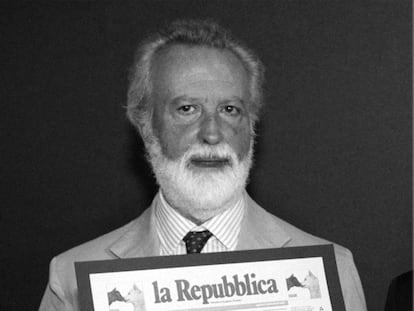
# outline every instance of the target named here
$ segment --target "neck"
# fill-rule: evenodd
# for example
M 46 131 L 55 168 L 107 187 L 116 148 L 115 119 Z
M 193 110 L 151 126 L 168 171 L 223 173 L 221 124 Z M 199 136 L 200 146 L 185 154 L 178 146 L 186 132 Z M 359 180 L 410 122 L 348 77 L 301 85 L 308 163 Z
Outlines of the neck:
M 240 193 L 236 193 L 232 196 L 225 202 L 217 204 L 209 204 L 195 208 L 188 206 L 180 204 L 175 204 L 174 200 L 172 200 L 165 195 L 163 191 L 163 195 L 168 204 L 174 209 L 181 215 L 189 220 L 198 226 L 201 225 L 212 218 L 222 213 L 226 210 L 235 206 L 239 199 L 242 194 Z

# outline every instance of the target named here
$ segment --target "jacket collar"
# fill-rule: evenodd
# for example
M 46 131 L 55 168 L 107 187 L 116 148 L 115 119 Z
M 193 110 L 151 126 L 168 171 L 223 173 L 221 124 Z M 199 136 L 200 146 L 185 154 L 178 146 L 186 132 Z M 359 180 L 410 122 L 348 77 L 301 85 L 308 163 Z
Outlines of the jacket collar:
M 241 225 L 241 230 L 237 250 L 259 249 L 266 248 L 279 248 L 285 246 L 292 238 L 279 226 L 275 223 L 275 217 L 267 212 L 261 207 L 245 192 L 246 211 L 245 214 L 244 219 Z
M 282 247 L 288 243 L 291 239 L 287 233 L 279 226 L 275 224 L 274 217 L 254 202 L 252 198 L 245 192 L 246 211 L 241 224 L 241 228 L 237 250 L 242 250 L 266 248 L 277 248 Z M 160 252 L 159 240 L 156 230 L 154 211 L 155 206 L 158 202 L 159 198 L 157 193 L 150 207 L 144 211 L 142 215 L 127 225 L 125 233 L 116 241 L 109 248 L 112 253 L 119 258 L 147 257 L 152 256 L 158 256 Z
M 119 258 L 128 258 L 141 257 L 158 256 L 160 252 L 160 249 L 158 237 L 156 229 L 154 211 L 155 204 L 158 204 L 158 193 L 154 199 L 150 207 L 143 212 L 139 217 L 127 225 L 126 232 L 117 240 L 111 245 L 109 249 L 113 254 Z

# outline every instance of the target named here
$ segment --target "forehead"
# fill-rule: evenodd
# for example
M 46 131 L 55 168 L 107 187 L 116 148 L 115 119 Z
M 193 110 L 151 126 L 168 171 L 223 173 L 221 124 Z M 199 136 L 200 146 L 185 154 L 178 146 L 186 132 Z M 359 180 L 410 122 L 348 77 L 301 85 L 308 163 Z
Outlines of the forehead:
M 248 84 L 248 75 L 243 65 L 237 56 L 230 51 L 199 46 L 193 47 L 182 45 L 173 45 L 162 51 L 155 57 L 152 68 L 152 82 L 154 89 L 165 91 L 188 91 L 190 88 L 195 91 L 208 91 L 210 89 L 219 90 L 224 87 L 229 92 L 238 93 L 234 95 L 243 96 Z

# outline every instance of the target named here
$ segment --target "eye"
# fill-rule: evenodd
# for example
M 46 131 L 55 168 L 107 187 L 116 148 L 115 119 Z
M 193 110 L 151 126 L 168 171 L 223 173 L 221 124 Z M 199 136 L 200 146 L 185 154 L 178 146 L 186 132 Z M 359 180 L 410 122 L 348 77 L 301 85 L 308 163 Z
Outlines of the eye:
M 222 109 L 223 112 L 231 116 L 237 116 L 241 113 L 240 108 L 237 107 L 232 105 L 225 105 Z
M 187 115 L 189 115 L 195 112 L 197 108 L 192 105 L 183 105 L 179 107 L 178 106 L 177 110 L 180 114 Z

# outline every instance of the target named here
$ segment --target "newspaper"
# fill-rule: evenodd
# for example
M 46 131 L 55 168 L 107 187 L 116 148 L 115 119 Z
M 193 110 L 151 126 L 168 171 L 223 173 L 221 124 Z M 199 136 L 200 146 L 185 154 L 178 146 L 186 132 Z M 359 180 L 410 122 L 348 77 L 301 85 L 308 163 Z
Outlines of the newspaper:
M 89 276 L 94 311 L 180 311 L 184 310 L 217 311 L 225 310 L 286 311 L 329 311 L 333 310 L 326 277 L 323 257 L 310 257 L 306 258 L 297 258 L 246 262 L 226 263 L 207 265 L 186 266 L 110 272 L 92 273 Z

